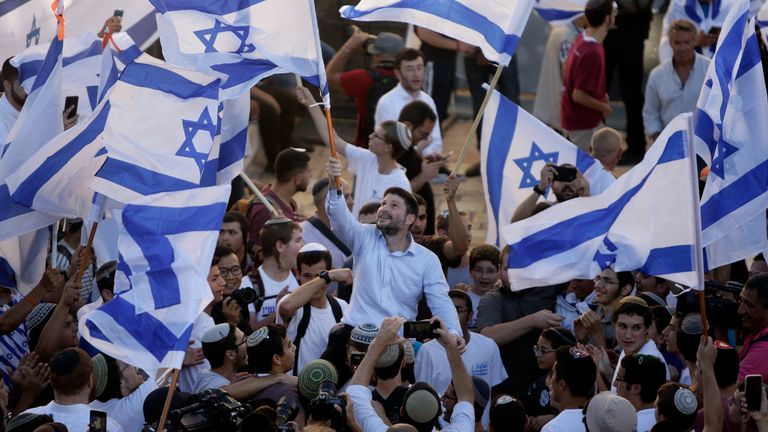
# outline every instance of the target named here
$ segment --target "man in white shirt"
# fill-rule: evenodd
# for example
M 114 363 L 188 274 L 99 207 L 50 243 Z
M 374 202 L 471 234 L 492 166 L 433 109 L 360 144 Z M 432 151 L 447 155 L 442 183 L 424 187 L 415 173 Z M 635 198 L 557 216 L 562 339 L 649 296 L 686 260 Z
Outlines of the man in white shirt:
M 597 370 L 594 362 L 588 353 L 572 347 L 561 347 L 556 353 L 556 361 L 553 369 L 551 381 L 551 395 L 552 401 L 558 404 L 561 410 L 559 414 L 542 428 L 542 432 L 582 432 L 586 430 L 582 420 L 583 416 L 582 411 L 587 402 L 588 398 L 594 391 Z
M 433 314 L 443 320 L 462 350 L 464 346 L 464 339 L 460 335 L 461 329 L 455 307 L 447 295 L 448 287 L 438 258 L 431 252 L 414 241 L 409 229 L 416 219 L 418 204 L 411 193 L 401 188 L 391 188 L 385 191 L 377 216 L 376 226 L 359 224 L 347 208 L 340 191 L 336 190 L 333 178 L 342 176 L 341 162 L 331 156 L 328 163 L 328 172 L 331 179 L 327 202 L 328 212 L 334 232 L 352 249 L 355 265 L 354 284 L 349 313 L 345 315 L 343 323 L 353 326 L 367 322 L 375 322 L 390 316 L 401 316 L 411 320 L 416 319 L 418 303 L 424 296 Z
M 332 266 L 335 268 L 342 268 L 346 260 L 351 254 L 349 248 L 332 232 L 329 219 L 325 207 L 329 179 L 324 177 L 316 181 L 312 189 L 313 201 L 316 208 L 316 214 L 301 223 L 303 238 L 306 244 L 313 243 L 318 243 L 324 246 L 330 254 L 332 259 Z M 353 209 L 354 201 L 349 193 L 346 197 L 348 208 Z M 335 283 L 333 286 L 332 292 L 335 292 Z
M 92 360 L 85 352 L 78 348 L 67 348 L 54 355 L 49 363 L 51 384 L 53 388 L 54 400 L 46 405 L 29 409 L 24 413 L 52 415 L 54 421 L 64 424 L 70 432 L 85 432 L 89 430 L 89 421 L 91 408 L 88 404 L 94 387 Z M 107 415 L 107 431 L 112 432 L 123 432 L 122 426 Z
M 0 80 L 2 80 L 3 93 L 0 99 L 0 154 L 2 154 L 2 148 L 7 144 L 6 139 L 8 134 L 15 123 L 26 100 L 27 94 L 22 87 L 19 80 L 19 74 L 18 69 L 11 65 L 10 58 L 3 63 L 0 75 Z
M 301 286 L 284 297 L 278 304 L 277 323 L 285 324 L 288 337 L 296 346 L 296 360 L 293 372 L 295 376 L 309 361 L 320 358 L 328 344 L 329 332 L 341 319 L 350 306 L 345 301 L 331 296 L 326 292 L 330 283 L 337 282 L 348 284 L 352 282 L 352 271 L 348 269 L 331 269 L 331 254 L 324 246 L 317 243 L 309 243 L 302 248 L 297 257 L 297 269 L 299 270 Z
M 471 376 L 481 378 L 491 387 L 503 382 L 508 376 L 501 359 L 498 345 L 491 339 L 478 333 L 470 332 L 467 328 L 468 322 L 473 319 L 473 308 L 471 299 L 466 292 L 455 289 L 448 293 L 456 309 L 466 345 L 466 349 L 462 356 L 463 363 Z M 419 350 L 415 362 L 415 373 L 416 381 L 428 382 L 439 394 L 444 394 L 451 382 L 452 376 L 445 350 L 438 340 L 432 340 L 422 345 Z M 489 414 L 489 406 L 483 412 L 483 427 L 487 427 L 490 421 Z
M 648 432 L 656 424 L 655 411 L 655 406 L 658 390 L 666 381 L 666 366 L 656 357 L 643 354 L 634 354 L 625 357 L 620 364 L 616 379 L 617 395 L 626 399 L 633 405 L 637 412 L 637 432 Z
M 410 48 L 405 48 L 398 53 L 395 60 L 395 73 L 399 81 L 398 85 L 380 98 L 376 107 L 375 118 L 375 125 L 387 120 L 397 120 L 404 106 L 413 101 L 420 100 L 428 104 L 433 111 L 437 112 L 435 102 L 430 95 L 421 90 L 425 75 L 424 56 L 420 51 Z M 425 155 L 442 152 L 442 139 L 438 118 L 428 138 L 431 142 L 421 153 Z
M 612 174 L 619 162 L 627 146 L 621 134 L 613 128 L 607 127 L 603 127 L 594 133 L 589 149 L 590 155 L 599 161 L 602 165 L 604 170 Z

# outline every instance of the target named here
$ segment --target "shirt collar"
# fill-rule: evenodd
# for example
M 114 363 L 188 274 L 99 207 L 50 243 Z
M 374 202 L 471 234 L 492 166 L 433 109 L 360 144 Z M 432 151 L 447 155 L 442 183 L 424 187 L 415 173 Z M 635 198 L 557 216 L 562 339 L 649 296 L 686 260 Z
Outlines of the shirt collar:
M 409 231 L 408 236 L 409 244 L 408 248 L 404 251 L 400 251 L 390 252 L 389 253 L 397 256 L 408 255 L 415 255 L 417 246 L 417 244 L 414 240 L 411 233 Z M 378 237 L 386 248 L 386 240 L 381 230 L 377 229 Z

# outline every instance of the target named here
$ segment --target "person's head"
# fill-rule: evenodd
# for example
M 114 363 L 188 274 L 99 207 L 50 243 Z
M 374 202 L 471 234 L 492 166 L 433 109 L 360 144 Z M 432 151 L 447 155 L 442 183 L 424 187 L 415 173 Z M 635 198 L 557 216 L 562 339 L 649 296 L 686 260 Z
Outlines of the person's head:
M 614 305 L 622 298 L 628 295 L 631 291 L 634 285 L 634 279 L 631 272 L 615 272 L 612 268 L 608 267 L 602 271 L 594 280 L 594 288 L 595 296 L 594 303 L 606 306 L 610 306 Z
M 409 92 L 415 92 L 420 90 L 422 86 L 425 74 L 425 62 L 423 52 L 412 48 L 405 48 L 398 52 L 395 58 L 395 73 L 402 87 Z
M 420 100 L 416 100 L 408 103 L 402 109 L 399 115 L 398 120 L 406 125 L 411 131 L 412 145 L 415 145 L 430 136 L 437 122 L 437 116 L 433 109 L 426 103 Z
M 394 344 L 388 346 L 380 356 L 377 361 L 374 368 L 374 374 L 378 381 L 391 380 L 397 378 L 398 382 L 400 382 L 400 372 L 405 363 L 405 352 L 404 347 L 400 344 Z
M 229 248 L 244 259 L 244 256 L 248 239 L 249 229 L 247 219 L 242 213 L 236 212 L 227 212 L 224 215 L 222 224 L 220 230 L 217 246 L 225 246 Z
M 376 224 L 377 218 L 378 210 L 380 206 L 380 202 L 370 202 L 363 205 L 360 209 L 358 215 L 358 222 L 362 224 Z
M 562 347 L 572 347 L 576 345 L 576 338 L 569 330 L 562 327 L 553 327 L 544 330 L 539 337 L 536 345 L 534 345 L 533 350 L 540 370 L 551 370 L 555 363 L 555 353 Z
M 674 353 L 679 353 L 677 342 L 677 334 L 681 317 L 677 314 L 673 314 L 670 320 L 668 325 L 662 332 L 662 336 L 663 340 L 666 345 L 667 351 Z
M 408 388 L 403 398 L 403 402 L 401 408 L 401 419 L 405 422 L 412 425 L 420 432 L 431 432 L 437 422 L 442 410 L 439 396 L 433 388 L 428 384 L 424 382 L 418 382 Z
M 437 214 L 436 221 L 436 229 L 438 234 L 448 236 L 449 234 L 449 214 L 448 210 L 444 210 Z M 468 213 L 463 210 L 459 210 L 459 214 L 467 234 L 467 239 L 468 243 L 472 243 L 472 225 L 471 220 Z
M 584 301 L 594 290 L 595 285 L 594 280 L 590 279 L 574 279 L 569 282 L 568 290 L 572 292 L 579 301 Z
M 768 325 L 768 273 L 759 273 L 749 278 L 741 292 L 741 302 L 738 309 L 744 328 L 754 333 L 759 331 Z
M 588 28 L 601 28 L 610 29 L 613 25 L 616 11 L 613 0 L 590 0 L 586 2 L 585 11 L 585 15 Z
M 415 222 L 418 212 L 418 203 L 411 193 L 399 187 L 391 187 L 385 191 L 377 215 L 376 227 L 386 236 L 394 236 L 408 231 L 411 225 Z
M 658 422 L 665 421 L 672 427 L 670 430 L 683 431 L 690 431 L 693 427 L 697 416 L 698 408 L 698 403 L 695 395 L 688 389 L 676 383 L 669 382 L 661 386 L 658 392 L 656 403 L 656 419 Z
M 406 45 L 402 37 L 396 34 L 388 32 L 380 32 L 377 36 L 372 38 L 366 45 L 366 52 L 371 55 L 373 64 L 378 64 L 382 62 L 394 62 L 395 56 Z
M 297 255 L 297 260 L 296 267 L 299 272 L 300 285 L 307 283 L 317 277 L 323 271 L 327 271 L 331 270 L 332 260 L 331 254 L 326 247 L 318 243 L 311 243 L 304 245 Z M 324 296 L 326 290 L 322 289 L 317 292 L 312 298 Z
M 19 77 L 19 70 L 11 64 L 11 58 L 7 58 L 3 64 L 0 73 L 0 79 L 2 79 L 3 92 L 9 100 L 11 104 L 16 110 L 20 111 L 27 98 L 27 94 L 21 85 Z
M 245 346 L 246 341 L 246 337 L 241 330 L 230 324 L 223 323 L 216 325 L 205 332 L 202 338 L 202 347 L 204 355 L 210 364 L 211 369 L 218 369 L 224 367 L 229 367 L 236 369 L 247 364 L 247 354 Z
M 558 202 L 563 202 L 580 196 L 578 185 L 576 180 L 569 182 L 556 180 L 552 182 L 552 191 Z M 574 169 L 578 169 L 571 164 L 562 164 L 561 166 L 569 167 Z M 581 173 L 577 171 L 577 177 L 581 178 L 584 180 Z
M 668 39 L 673 52 L 673 60 L 678 63 L 683 62 L 691 62 L 695 57 L 695 50 L 697 42 L 697 37 L 699 31 L 695 24 L 685 19 L 677 19 L 670 24 L 668 30 Z
M 680 322 L 677 333 L 677 346 L 679 352 L 685 360 L 691 363 L 695 363 L 697 358 L 697 352 L 703 330 L 702 328 L 701 317 L 698 313 L 691 313 L 684 316 Z
M 164 404 L 167 398 L 170 387 L 165 386 L 156 389 L 149 393 L 144 400 L 143 405 L 143 415 L 145 423 L 149 424 L 154 423 L 159 421 L 163 411 Z M 181 391 L 177 388 L 172 394 L 171 398 L 170 412 L 187 406 L 192 402 L 190 394 Z
M 417 203 L 418 207 L 417 217 L 413 223 L 410 228 L 410 232 L 413 237 L 414 241 L 420 242 L 422 238 L 428 222 L 427 217 L 427 202 L 422 196 L 417 193 L 413 193 L 413 196 Z
M 622 299 L 612 316 L 617 341 L 626 355 L 637 353 L 648 340 L 648 329 L 652 323 L 652 319 L 650 309 L 645 301 L 637 297 L 629 296 Z
M 359 355 L 367 352 L 368 348 L 377 334 L 379 329 L 377 325 L 370 323 L 364 323 L 358 325 L 352 329 L 349 335 L 349 341 L 347 349 L 347 363 L 354 369 L 358 364 L 353 365 L 352 358 L 353 354 Z
M 556 355 L 556 359 L 551 380 L 551 394 L 552 398 L 555 402 L 562 403 L 567 399 L 588 398 L 594 391 L 596 376 L 596 367 L 588 353 L 579 350 L 574 347 L 564 346 L 557 350 Z
M 297 192 L 302 192 L 306 191 L 311 177 L 310 156 L 303 149 L 287 148 L 278 153 L 274 165 L 274 170 L 276 177 L 277 184 L 285 185 L 286 184 L 291 184 Z
M 285 328 L 282 324 L 270 324 L 255 331 L 247 337 L 248 369 L 250 373 L 285 373 L 293 370 L 295 363 L 295 346 L 287 335 Z
M 603 127 L 594 133 L 590 146 L 590 153 L 595 159 L 599 160 L 605 169 L 609 171 L 613 171 L 621 158 L 623 151 L 624 140 L 621 134 L 613 128 L 607 127 Z
M 121 361 L 113 358 L 105 354 L 101 353 L 92 357 L 94 388 L 93 397 L 99 401 L 106 402 L 112 399 L 127 397 L 130 394 L 143 382 L 143 378 L 139 375 L 136 368 Z
M 637 410 L 644 409 L 655 401 L 659 389 L 666 381 L 666 365 L 655 356 L 643 354 L 633 354 L 623 358 L 621 363 L 614 383 L 617 389 L 617 394 L 622 397 L 630 401 Z
M 491 405 L 490 412 L 490 423 L 489 427 L 491 432 L 524 432 L 527 424 L 527 417 L 523 403 L 519 399 L 507 394 L 501 394 L 494 398 Z
M 748 271 L 749 277 L 753 276 L 760 273 L 768 273 L 768 265 L 765 260 L 764 255 L 761 253 L 755 256 L 750 266 Z
M 587 405 L 585 415 L 583 420 L 586 426 L 586 430 L 590 432 L 601 432 L 605 431 L 618 432 L 635 432 L 637 425 L 637 414 L 635 409 L 629 401 L 609 391 L 605 391 L 598 394 L 591 399 Z
M 659 277 L 647 275 L 640 271 L 638 271 L 636 275 L 636 284 L 638 292 L 650 293 L 654 293 L 662 297 L 666 297 L 670 290 L 673 283 L 665 279 Z
M 714 342 L 717 349 L 717 354 L 714 366 L 714 373 L 719 389 L 726 389 L 732 386 L 736 385 L 738 379 L 739 365 L 740 359 L 736 350 L 725 342 L 719 340 Z
M 479 422 L 483 416 L 483 414 L 491 396 L 491 389 L 487 382 L 482 378 L 475 376 L 471 377 L 473 388 L 474 404 L 473 402 L 474 409 L 475 421 Z M 459 402 L 452 382 L 443 394 L 441 398 L 444 408 L 443 419 L 449 423 L 455 406 Z
M 220 261 L 218 257 L 214 255 L 211 264 L 207 278 L 208 285 L 214 297 L 214 303 L 218 303 L 223 300 L 224 290 L 226 284 L 224 279 L 221 276 L 220 271 L 218 265 Z
M 450 289 L 449 295 L 456 309 L 461 327 L 466 330 L 467 323 L 473 319 L 474 313 L 472 301 L 469 295 L 464 291 L 457 289 Z
M 297 222 L 283 218 L 269 219 L 261 229 L 260 234 L 262 249 L 262 253 L 265 261 L 269 258 L 274 258 L 277 262 L 278 266 L 284 269 L 290 269 L 295 265 L 298 252 L 304 245 L 301 226 Z
M 220 277 L 224 282 L 223 294 L 226 296 L 231 295 L 235 290 L 239 289 L 243 278 L 241 264 L 235 252 L 227 246 L 218 246 L 213 255 L 218 258 L 218 269 Z
M 109 261 L 98 268 L 95 277 L 95 281 L 99 290 L 102 299 L 104 303 L 110 301 L 114 296 L 114 288 L 117 261 Z
M 384 156 L 394 160 L 400 157 L 411 145 L 411 133 L 408 127 L 403 123 L 391 120 L 387 120 L 376 126 L 374 130 L 369 136 L 369 150 L 378 157 Z
M 93 366 L 91 358 L 82 350 L 78 348 L 67 348 L 60 351 L 53 356 L 49 362 L 50 374 L 50 382 L 54 392 L 54 400 L 64 396 L 83 396 L 86 400 L 82 403 L 87 403 L 93 387 L 93 378 L 92 374 Z
M 499 276 L 500 261 L 499 250 L 496 246 L 488 244 L 485 244 L 474 247 L 470 252 L 469 261 L 469 266 L 470 274 L 473 280 L 474 288 L 475 292 L 483 294 L 492 289 L 498 280 Z
M 665 342 L 663 334 L 664 329 L 668 326 L 673 314 L 672 309 L 665 306 L 653 306 L 651 309 L 652 322 L 649 328 L 648 337 L 656 343 L 657 348 L 661 349 Z

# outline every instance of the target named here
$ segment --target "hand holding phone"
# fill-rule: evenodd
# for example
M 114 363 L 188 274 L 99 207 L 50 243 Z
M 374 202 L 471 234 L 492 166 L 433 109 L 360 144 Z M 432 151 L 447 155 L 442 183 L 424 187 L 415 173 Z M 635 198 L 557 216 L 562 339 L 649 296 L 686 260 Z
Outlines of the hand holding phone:
M 403 336 L 407 339 L 415 339 L 419 340 L 436 338 L 438 335 L 436 329 L 440 328 L 440 324 L 436 321 L 432 322 L 424 320 L 425 321 L 406 321 L 403 325 Z
M 747 375 L 745 378 L 745 398 L 748 411 L 759 411 L 761 407 L 761 402 L 763 387 L 763 383 L 762 376 L 758 374 L 753 375 Z
M 566 182 L 570 183 L 577 178 L 577 170 L 575 167 L 564 165 L 555 166 L 556 172 L 553 179 L 555 181 Z

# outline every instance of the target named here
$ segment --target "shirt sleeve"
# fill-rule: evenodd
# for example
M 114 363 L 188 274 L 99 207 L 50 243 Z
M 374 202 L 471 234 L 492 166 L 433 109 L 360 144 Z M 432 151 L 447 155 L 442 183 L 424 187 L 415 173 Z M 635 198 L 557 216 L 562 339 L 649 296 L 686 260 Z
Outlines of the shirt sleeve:
M 489 379 L 488 384 L 492 387 L 497 385 L 504 381 L 508 378 L 507 372 L 502 362 L 498 345 L 495 342 L 491 348 L 492 352 L 490 370 L 488 375 Z
M 373 153 L 366 149 L 360 148 L 349 144 L 346 148 L 346 156 L 348 163 L 348 167 L 351 172 L 357 175 L 364 174 L 365 168 L 367 166 L 367 162 L 374 162 L 378 164 L 376 157 Z
M 364 69 L 355 69 L 349 71 L 343 72 L 340 77 L 341 87 L 346 94 L 353 97 L 360 97 L 366 95 L 370 89 L 372 82 L 372 80 L 368 72 Z
M 483 328 L 501 323 L 503 322 L 503 313 L 500 302 L 496 301 L 495 296 L 487 295 L 481 299 L 478 309 L 477 331 L 481 332 Z
M 663 128 L 661 116 L 661 101 L 659 93 L 659 88 L 658 78 L 660 74 L 654 72 L 659 70 L 651 71 L 646 87 L 645 96 L 645 100 L 642 113 L 646 135 L 651 135 L 655 133 L 659 133 Z
M 466 401 L 460 401 L 455 406 L 451 417 L 450 424 L 443 431 L 460 432 L 470 431 L 474 430 L 475 420 L 473 405 Z
M 364 432 L 385 432 L 389 429 L 378 416 L 372 406 L 372 398 L 371 391 L 366 387 L 358 385 L 353 385 L 348 387 L 347 392 L 353 403 L 353 409 L 355 420 Z
M 427 303 L 431 311 L 443 321 L 450 333 L 461 335 L 462 333 L 455 306 L 448 296 L 449 287 L 446 281 L 438 259 L 434 254 L 430 253 L 429 260 L 425 264 L 423 284 L 423 288 Z
M 347 207 L 343 193 L 339 194 L 336 190 L 329 189 L 326 204 L 327 211 L 331 224 L 332 231 L 338 236 L 340 240 L 350 248 L 354 252 L 356 248 L 357 239 L 365 235 L 366 228 L 356 220 Z M 348 146 L 349 149 L 354 146 Z

